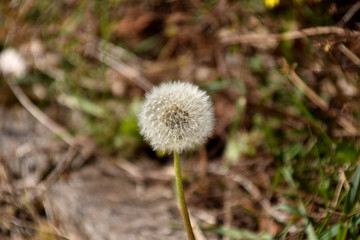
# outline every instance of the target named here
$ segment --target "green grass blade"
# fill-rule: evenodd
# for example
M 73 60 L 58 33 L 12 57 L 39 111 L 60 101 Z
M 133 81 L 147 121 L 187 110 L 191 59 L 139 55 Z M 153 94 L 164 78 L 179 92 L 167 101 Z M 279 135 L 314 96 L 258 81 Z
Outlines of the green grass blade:
M 222 235 L 227 236 L 233 239 L 237 239 L 242 240 L 242 239 L 251 240 L 273 240 L 274 238 L 269 233 L 265 233 L 257 234 L 248 230 L 242 229 L 233 228 L 225 227 L 222 227 L 214 229 L 214 231 Z
M 328 229 L 321 234 L 319 238 L 319 240 L 330 240 L 337 236 L 339 232 L 340 226 L 340 224 L 337 224 L 335 225 L 329 229 Z
M 348 193 L 346 198 L 343 212 L 347 214 L 351 213 L 354 210 L 359 199 L 360 191 L 360 165 L 359 165 L 356 170 L 353 180 L 350 185 L 350 189 Z
M 346 240 L 348 229 L 348 225 L 346 222 L 343 227 L 339 229 L 339 231 L 337 235 L 336 240 Z
M 105 116 L 106 114 L 106 110 L 97 104 L 89 100 L 88 99 L 73 95 L 67 95 L 63 94 L 61 97 L 62 102 L 69 107 L 75 109 L 77 109 L 88 114 L 101 118 Z
M 315 232 L 313 225 L 309 222 L 306 226 L 306 229 L 305 230 L 309 240 L 318 240 L 318 238 Z

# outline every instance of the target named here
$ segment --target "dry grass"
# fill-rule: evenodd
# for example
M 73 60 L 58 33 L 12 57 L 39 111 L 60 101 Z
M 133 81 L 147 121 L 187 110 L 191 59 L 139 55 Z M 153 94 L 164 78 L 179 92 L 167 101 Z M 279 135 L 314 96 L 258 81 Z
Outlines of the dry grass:
M 136 115 L 143 93 L 159 82 L 176 79 L 195 83 L 210 93 L 214 103 L 217 122 L 215 133 L 203 149 L 185 155 L 186 192 L 192 214 L 200 228 L 209 239 L 216 234 L 224 239 L 333 239 L 324 235 L 332 226 L 338 239 L 350 239 L 358 234 L 359 214 L 355 209 L 349 210 L 349 193 L 356 191 L 351 183 L 359 161 L 360 145 L 359 24 L 355 10 L 358 4 L 339 5 L 326 1 L 284 1 L 273 9 L 266 9 L 262 1 L 109 1 L 36 1 L 10 1 L 0 5 L 0 46 L 4 49 L 10 47 L 16 48 L 27 60 L 30 71 L 26 76 L 8 85 L 9 79 L 0 78 L 0 103 L 6 112 L 17 107 L 19 101 L 48 128 L 71 146 L 59 147 L 71 156 L 61 164 L 50 163 L 54 170 L 48 168 L 34 184 L 39 187 L 50 177 L 52 183 L 72 172 L 70 165 L 75 161 L 75 169 L 81 169 L 93 157 L 99 161 L 103 156 L 128 160 L 119 165 L 128 178 L 145 183 L 160 182 L 169 189 L 171 176 L 166 169 L 171 162 L 159 153 L 154 154 L 138 134 Z M 62 239 L 61 227 L 54 224 L 56 218 L 44 210 L 43 199 L 35 196 L 29 203 L 23 200 L 24 189 L 17 187 L 25 176 L 17 176 L 6 163 L 11 161 L 2 148 L 0 154 L 0 209 L 10 220 L 0 220 L 0 238 L 15 239 L 17 235 L 27 239 Z M 145 171 L 139 165 L 143 160 L 159 164 L 157 169 Z M 4 126 L 0 132 L 1 142 L 6 142 L 8 137 Z

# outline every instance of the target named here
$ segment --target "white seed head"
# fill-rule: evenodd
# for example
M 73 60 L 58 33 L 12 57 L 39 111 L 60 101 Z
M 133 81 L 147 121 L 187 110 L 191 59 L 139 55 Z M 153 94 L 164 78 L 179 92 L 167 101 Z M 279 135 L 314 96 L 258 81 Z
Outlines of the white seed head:
M 20 77 L 27 73 L 27 65 L 25 60 L 20 54 L 17 50 L 10 48 L 3 50 L 0 55 L 0 71 L 6 76 L 16 77 Z
M 145 139 L 150 143 L 154 150 L 159 150 L 168 152 L 173 151 L 181 152 L 184 150 L 193 148 L 204 143 L 212 133 L 214 128 L 214 113 L 212 104 L 210 98 L 205 91 L 201 90 L 196 86 L 190 83 L 178 82 L 167 82 L 153 88 L 150 92 L 146 93 L 144 102 L 142 104 L 141 109 L 138 115 L 139 122 L 138 122 L 141 132 Z

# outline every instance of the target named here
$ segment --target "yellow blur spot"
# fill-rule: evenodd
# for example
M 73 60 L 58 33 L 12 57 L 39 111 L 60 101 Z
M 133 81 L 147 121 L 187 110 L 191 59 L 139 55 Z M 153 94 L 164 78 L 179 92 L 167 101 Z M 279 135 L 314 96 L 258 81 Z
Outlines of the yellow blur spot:
M 263 0 L 265 4 L 266 7 L 270 9 L 274 8 L 276 6 L 280 3 L 280 0 Z
M 331 48 L 330 44 L 327 44 L 324 46 L 324 50 L 325 52 L 329 52 Z

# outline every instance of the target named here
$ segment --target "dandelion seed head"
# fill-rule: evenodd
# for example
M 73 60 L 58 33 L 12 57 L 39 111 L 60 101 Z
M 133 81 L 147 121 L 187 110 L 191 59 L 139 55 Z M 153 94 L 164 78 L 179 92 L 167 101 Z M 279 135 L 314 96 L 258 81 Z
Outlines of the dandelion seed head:
M 145 99 L 138 115 L 140 131 L 146 140 L 150 143 L 154 150 L 171 151 L 181 152 L 187 149 L 191 149 L 199 145 L 203 144 L 212 133 L 214 126 L 214 113 L 212 104 L 210 98 L 205 91 L 201 90 L 196 86 L 190 83 L 178 82 L 167 82 L 155 87 L 145 95 Z
M 8 49 L 3 50 L 0 55 L 0 70 L 5 76 L 20 77 L 26 74 L 27 70 L 27 65 L 25 60 L 20 54 L 18 51 L 12 48 L 8 48 Z

